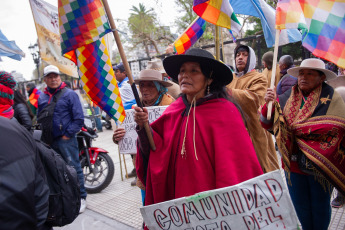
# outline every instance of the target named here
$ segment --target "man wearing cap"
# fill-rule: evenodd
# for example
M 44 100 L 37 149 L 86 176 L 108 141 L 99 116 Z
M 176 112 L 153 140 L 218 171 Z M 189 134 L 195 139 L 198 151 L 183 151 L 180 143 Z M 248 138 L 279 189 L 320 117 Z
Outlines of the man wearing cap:
M 167 78 L 168 75 L 167 75 L 162 63 L 163 62 L 159 59 L 154 59 L 150 61 L 148 61 L 147 69 L 155 70 L 159 71 L 162 75 L 162 80 L 169 82 L 172 85 L 168 86 L 167 87 L 168 91 L 167 93 L 173 97 L 175 100 L 180 94 L 180 89 L 179 85 L 175 83 Z
M 330 194 L 330 186 L 335 186 L 340 193 L 345 193 L 345 138 L 345 103 L 339 94 L 330 86 L 323 81 L 336 78 L 336 74 L 326 69 L 323 61 L 315 58 L 303 60 L 300 67 L 288 69 L 287 73 L 299 79 L 297 84 L 283 94 L 278 96 L 274 90 L 268 88 L 265 97 L 266 103 L 273 101 L 272 116 L 271 120 L 267 120 L 267 103 L 262 107 L 260 120 L 263 127 L 274 132 L 282 158 L 283 166 L 286 173 L 287 182 L 290 195 L 303 229 L 327 229 L 331 219 Z
M 133 92 L 129 83 L 128 84 L 128 79 L 123 63 L 120 63 L 114 67 L 115 74 L 118 85 L 120 92 L 121 97 L 125 111 L 127 109 L 131 109 L 132 107 L 132 105 L 136 104 L 136 103 Z
M 38 100 L 38 107 L 37 114 L 39 119 L 41 111 L 53 101 L 56 101 L 56 105 L 54 110 L 52 124 L 52 143 L 49 143 L 54 150 L 61 154 L 65 161 L 76 169 L 80 183 L 81 201 L 80 213 L 84 211 L 86 207 L 86 198 L 87 194 L 84 185 L 84 175 L 80 164 L 78 150 L 78 146 L 76 137 L 76 133 L 80 131 L 84 123 L 84 119 L 83 110 L 78 95 L 72 90 L 66 87 L 66 84 L 61 79 L 59 70 L 55 65 L 50 65 L 44 68 L 44 81 L 47 86 L 44 91 L 40 96 Z M 41 127 L 44 134 L 44 130 L 49 127 Z
M 279 168 L 276 152 L 271 134 L 262 128 L 259 121 L 259 116 L 257 112 L 260 105 L 264 104 L 264 97 L 267 87 L 267 80 L 263 74 L 258 72 L 255 70 L 256 58 L 254 51 L 250 46 L 241 45 L 235 49 L 235 58 L 236 70 L 233 76 L 233 81 L 227 86 L 230 95 L 232 95 L 242 108 L 247 125 L 247 128 L 255 149 L 259 161 L 262 168 L 265 173 L 275 170 Z

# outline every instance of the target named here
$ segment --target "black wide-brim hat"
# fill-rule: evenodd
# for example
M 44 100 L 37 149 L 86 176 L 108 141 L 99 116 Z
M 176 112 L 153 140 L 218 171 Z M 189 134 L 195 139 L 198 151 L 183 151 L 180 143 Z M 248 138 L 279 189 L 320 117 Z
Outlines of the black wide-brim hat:
M 178 81 L 178 77 L 182 64 L 186 62 L 198 62 L 201 66 L 206 65 L 210 67 L 213 72 L 212 77 L 214 83 L 224 86 L 228 85 L 233 79 L 233 75 L 231 69 L 226 65 L 216 60 L 212 54 L 208 51 L 196 48 L 193 48 L 188 50 L 185 54 L 176 55 L 167 57 L 163 61 L 163 65 L 166 72 L 169 76 Z

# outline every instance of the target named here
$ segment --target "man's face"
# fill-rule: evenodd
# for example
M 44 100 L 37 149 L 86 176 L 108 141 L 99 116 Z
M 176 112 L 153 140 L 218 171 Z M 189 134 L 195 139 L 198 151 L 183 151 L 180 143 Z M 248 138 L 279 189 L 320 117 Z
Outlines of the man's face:
M 247 63 L 247 61 L 249 54 L 247 51 L 240 51 L 238 52 L 237 52 L 235 60 L 236 64 L 236 67 L 240 73 L 241 72 L 244 71 L 245 67 Z
M 322 84 L 326 77 L 324 74 L 320 75 L 320 73 L 318 71 L 309 69 L 302 69 L 299 71 L 298 80 L 298 85 L 301 90 L 306 94 L 308 94 Z
M 51 73 L 49 74 L 48 75 L 44 77 L 44 81 L 47 85 L 49 88 L 54 89 L 58 88 L 61 84 L 62 82 L 60 77 L 61 76 L 55 73 Z
M 126 71 L 122 72 L 118 69 L 116 69 L 115 72 L 116 79 L 118 82 L 122 82 L 126 77 L 126 72 L 124 72 Z
M 280 70 L 284 70 L 288 67 L 280 61 L 279 60 L 278 66 L 279 64 L 279 68 Z

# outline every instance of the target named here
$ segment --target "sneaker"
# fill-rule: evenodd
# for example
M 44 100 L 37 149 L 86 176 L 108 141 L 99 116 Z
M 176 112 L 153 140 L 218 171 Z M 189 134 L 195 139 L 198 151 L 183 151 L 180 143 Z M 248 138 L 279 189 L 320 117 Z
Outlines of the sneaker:
M 80 209 L 79 213 L 83 213 L 86 209 L 87 205 L 86 199 L 84 198 L 82 198 L 81 201 Z
M 333 198 L 333 201 L 331 203 L 332 207 L 335 208 L 340 208 L 344 205 L 345 201 L 345 200 L 341 193 L 339 193 L 339 190 L 337 196 L 334 200 Z
M 128 178 L 136 177 L 137 176 L 135 167 L 128 175 Z
M 131 182 L 131 186 L 136 186 L 137 182 L 137 177 Z

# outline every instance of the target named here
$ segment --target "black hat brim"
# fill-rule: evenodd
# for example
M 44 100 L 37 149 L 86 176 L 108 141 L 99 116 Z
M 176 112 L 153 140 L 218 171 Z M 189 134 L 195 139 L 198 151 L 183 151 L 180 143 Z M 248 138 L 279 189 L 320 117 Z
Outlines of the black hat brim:
M 232 81 L 233 77 L 233 76 L 232 72 L 230 68 L 224 64 L 214 59 L 209 58 L 200 56 L 188 55 L 184 54 L 180 54 L 180 55 L 169 56 L 163 60 L 163 65 L 165 70 L 168 75 L 177 81 L 178 81 L 178 77 L 182 64 L 186 62 L 197 62 L 201 65 L 208 65 L 212 68 L 213 74 L 212 73 L 212 78 L 214 82 L 223 86 L 227 85 Z

